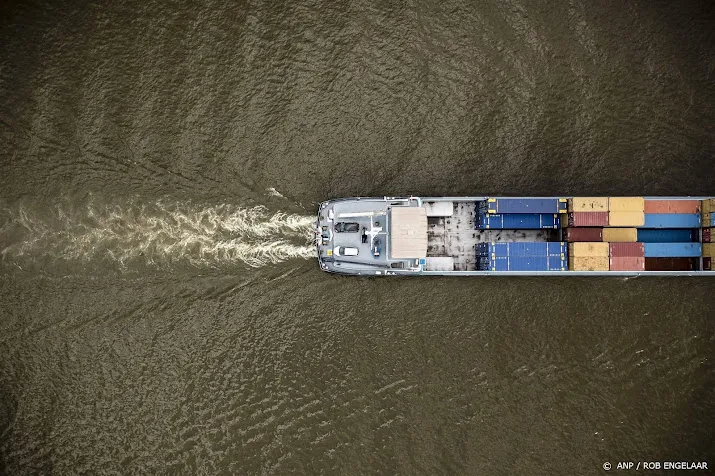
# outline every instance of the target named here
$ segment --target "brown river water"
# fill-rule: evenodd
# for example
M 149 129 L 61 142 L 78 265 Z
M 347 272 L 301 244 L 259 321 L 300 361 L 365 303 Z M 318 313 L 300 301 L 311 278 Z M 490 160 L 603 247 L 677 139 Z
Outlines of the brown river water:
M 709 1 L 490 1 L 326 2 L 180 1 L 40 2 L 3 5 L 0 25 L 0 474 L 383 474 L 578 475 L 605 474 L 603 463 L 623 461 L 705 461 L 715 467 L 715 280 L 708 278 L 362 278 L 333 276 L 319 271 L 311 241 L 311 223 L 319 201 L 343 196 L 422 195 L 715 195 L 714 7 Z

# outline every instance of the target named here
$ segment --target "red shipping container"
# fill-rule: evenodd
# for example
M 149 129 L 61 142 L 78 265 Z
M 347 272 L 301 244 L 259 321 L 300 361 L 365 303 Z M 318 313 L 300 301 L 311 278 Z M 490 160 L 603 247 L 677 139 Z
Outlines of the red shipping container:
M 644 243 L 638 242 L 624 242 L 620 243 L 609 243 L 609 255 L 612 257 L 644 257 Z
M 567 228 L 565 231 L 565 241 L 570 242 L 602 242 L 602 228 Z
M 669 213 L 686 214 L 700 214 L 701 202 L 698 200 L 652 200 L 646 199 L 644 202 L 644 212 L 650 214 L 665 214 Z
M 708 271 L 712 271 L 712 258 L 710 257 L 703 257 L 703 270 Z
M 645 270 L 645 258 L 641 257 L 611 257 L 610 260 L 610 270 L 617 271 L 641 271 Z
M 568 214 L 568 222 L 569 226 L 582 227 L 601 227 L 608 226 L 609 222 L 609 212 L 574 212 Z
M 712 229 L 710 228 L 703 228 L 702 231 L 702 242 L 706 243 L 710 243 L 712 238 Z
M 695 263 L 693 258 L 663 258 L 660 257 L 656 258 L 645 258 L 645 271 L 690 271 L 695 269 Z

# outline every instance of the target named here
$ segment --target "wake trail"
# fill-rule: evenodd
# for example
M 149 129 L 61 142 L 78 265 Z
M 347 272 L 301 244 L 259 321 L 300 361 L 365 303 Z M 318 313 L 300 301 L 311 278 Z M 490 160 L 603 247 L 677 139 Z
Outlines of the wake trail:
M 263 206 L 247 207 L 225 205 L 202 207 L 189 204 L 160 202 L 146 204 L 103 205 L 92 202 L 78 205 L 64 204 L 46 208 L 22 206 L 6 207 L 2 210 L 3 221 L 0 226 L 0 251 L 3 262 L 20 265 L 32 262 L 50 266 L 56 262 L 99 263 L 114 263 L 123 269 L 138 264 L 162 268 L 178 264 L 188 264 L 199 267 L 217 267 L 240 264 L 257 267 L 278 263 L 289 259 L 315 257 L 313 226 L 315 217 L 278 212 L 272 214 Z

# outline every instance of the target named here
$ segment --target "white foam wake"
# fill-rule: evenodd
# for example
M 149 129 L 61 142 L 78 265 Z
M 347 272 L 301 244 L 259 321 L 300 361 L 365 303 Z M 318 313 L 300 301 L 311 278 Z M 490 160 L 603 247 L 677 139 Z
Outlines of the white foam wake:
M 0 248 L 4 261 L 45 258 L 86 262 L 97 260 L 114 262 L 125 268 L 134 263 L 161 267 L 183 262 L 198 266 L 217 267 L 226 264 L 244 263 L 249 266 L 258 267 L 295 258 L 315 257 L 315 249 L 311 244 L 314 237 L 312 230 L 314 217 L 283 213 L 271 213 L 264 207 L 242 207 L 231 205 L 208 207 L 162 202 L 149 204 L 104 205 L 92 203 L 75 206 L 66 204 L 43 210 L 24 207 L 3 210 L 6 220 L 0 230 Z

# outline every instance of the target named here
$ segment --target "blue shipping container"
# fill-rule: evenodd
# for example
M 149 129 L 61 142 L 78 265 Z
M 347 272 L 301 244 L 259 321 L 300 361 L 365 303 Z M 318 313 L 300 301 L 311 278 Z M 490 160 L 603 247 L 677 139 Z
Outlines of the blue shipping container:
M 542 214 L 567 213 L 567 199 L 563 198 L 489 198 L 486 203 L 486 212 L 492 214 L 502 214 L 527 213 Z
M 547 242 L 510 242 L 508 245 L 508 255 L 511 257 L 516 256 L 520 256 L 524 257 L 529 256 L 547 256 Z
M 525 256 L 500 256 L 496 257 L 485 257 L 479 258 L 477 269 L 481 270 L 502 271 L 559 271 L 568 269 L 567 259 L 566 256 L 562 257 L 534 256 L 527 257 Z
M 548 270 L 548 258 L 544 256 L 535 257 L 531 256 L 527 257 L 516 256 L 508 258 L 509 270 L 514 271 L 531 271 Z
M 504 257 L 508 255 L 508 247 L 509 243 L 505 242 L 501 242 L 497 243 L 493 242 L 487 242 L 485 243 L 480 243 L 476 245 L 477 252 L 477 256 L 490 256 L 495 255 Z
M 565 242 L 547 242 L 547 252 L 548 256 L 560 257 L 562 255 L 566 256 L 568 253 L 568 244 Z
M 549 256 L 548 259 L 549 271 L 563 271 L 568 270 L 568 252 L 562 256 Z
M 481 244 L 481 255 L 484 256 L 541 256 L 546 256 L 547 252 L 546 242 L 537 243 L 531 242 L 522 242 L 518 243 L 510 242 L 491 242 Z
M 560 218 L 558 214 L 478 214 L 475 223 L 475 229 L 530 229 L 559 228 Z
M 511 258 L 507 257 L 500 257 L 489 261 L 485 261 L 482 266 L 479 267 L 480 270 L 493 271 L 548 271 L 548 262 L 546 257 L 537 258 L 535 257 L 515 257 Z
M 489 256 L 493 255 L 500 256 L 559 256 L 567 254 L 567 243 L 563 242 L 489 242 L 487 243 L 480 243 L 476 245 L 477 256 Z
M 477 257 L 477 269 L 480 270 L 505 271 L 508 270 L 508 257 L 504 256 L 497 257 Z
M 691 229 L 637 229 L 637 241 L 647 243 L 680 243 L 698 241 L 698 236 L 697 232 Z
M 644 243 L 644 251 L 645 257 L 699 257 L 702 253 L 702 247 L 700 243 L 689 243 Z
M 701 214 L 645 214 L 645 223 L 641 228 L 699 228 L 701 225 Z

